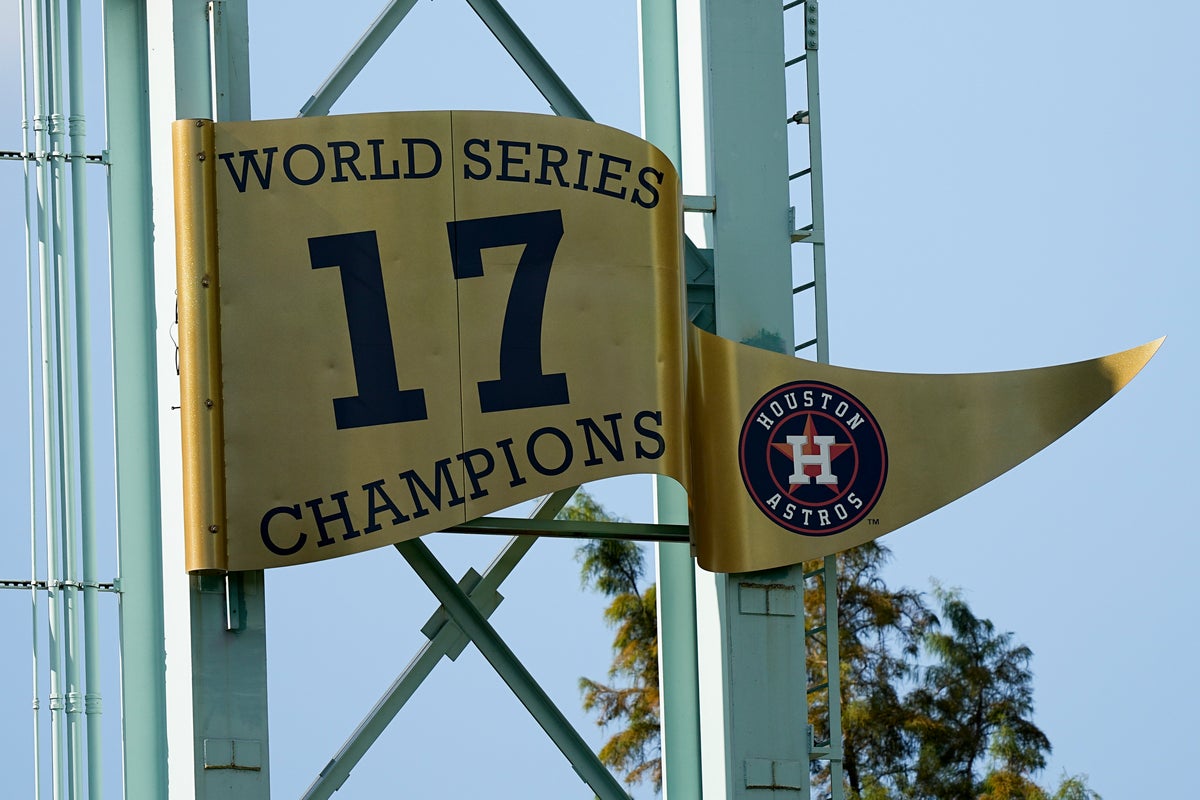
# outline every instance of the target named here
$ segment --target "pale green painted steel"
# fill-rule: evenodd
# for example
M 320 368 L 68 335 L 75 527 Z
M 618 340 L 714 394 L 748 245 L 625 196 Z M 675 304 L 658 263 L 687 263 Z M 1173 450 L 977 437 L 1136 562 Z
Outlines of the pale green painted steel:
M 830 363 L 829 347 L 822 145 L 819 83 L 818 24 L 818 0 L 807 0 L 805 8 L 806 57 L 805 61 L 809 122 L 808 127 L 810 162 L 810 191 L 812 215 L 812 240 L 814 272 L 814 308 L 815 312 L 818 362 Z M 840 637 L 838 618 L 837 576 L 838 568 L 836 556 L 826 556 L 823 564 L 826 614 L 826 646 L 828 697 L 827 703 L 829 732 L 828 757 L 830 764 L 831 800 L 842 800 L 844 796 L 841 708 Z
M 299 111 L 299 117 L 320 116 L 328 114 L 331 108 L 400 23 L 416 4 L 416 0 L 391 0 L 385 8 L 317 90 Z
M 783 60 L 783 10 L 778 0 L 708 0 L 704 8 L 707 41 L 708 111 L 712 193 L 717 201 L 713 235 L 717 333 L 731 339 L 789 350 L 793 334 Z M 712 765 L 705 775 L 705 793 L 728 798 L 751 798 L 770 790 L 772 798 L 809 798 L 805 645 L 802 569 L 799 565 L 769 572 L 714 576 L 716 619 L 705 620 L 702 640 L 720 662 L 720 672 L 702 687 L 720 714 L 706 715 L 703 735 L 724 742 L 723 763 Z M 791 596 L 791 608 L 780 614 L 740 613 L 740 591 L 746 584 L 767 586 Z
M 660 542 L 656 548 L 656 557 L 660 678 L 660 711 L 664 798 L 702 799 L 698 662 L 695 595 L 695 565 L 688 542 Z M 664 152 L 682 173 L 682 155 L 677 27 L 675 0 L 639 0 L 639 17 L 643 131 L 645 138 Z M 678 482 L 659 475 L 654 480 L 656 522 L 686 526 L 688 522 L 687 494 Z
M 36 320 L 34 286 L 35 251 L 33 233 L 37 224 L 29 197 L 35 188 L 28 155 L 36 150 L 29 117 L 30 103 L 28 95 L 28 44 L 26 0 L 19 0 L 18 9 L 22 128 L 22 146 L 26 154 L 23 164 L 23 193 L 25 224 L 27 395 L 30 534 L 31 654 L 32 666 L 32 714 L 33 800 L 41 799 L 41 725 L 40 721 L 41 671 L 39 660 L 39 632 L 38 539 L 40 526 L 38 508 L 37 477 L 39 473 L 37 454 L 38 428 L 36 421 L 35 361 L 39 360 L 35 346 L 35 330 Z
M 37 134 L 38 195 L 39 284 L 41 330 L 43 435 L 43 460 L 45 471 L 48 648 L 49 652 L 49 696 L 52 791 L 55 800 L 63 798 L 69 790 L 65 784 L 69 775 L 68 722 L 65 718 L 63 701 L 65 676 L 62 622 L 65 602 L 61 594 L 61 550 L 59 536 L 63 522 L 62 494 L 60 356 L 57 322 L 57 276 L 60 272 L 61 206 L 58 194 L 58 164 L 52 154 L 61 151 L 61 116 L 55 113 L 57 98 L 54 93 L 54 66 L 58 55 L 53 38 L 49 34 L 50 21 L 42 4 L 35 2 L 33 19 L 35 130 Z
M 841 723 L 840 634 L 838 619 L 837 569 L 837 555 L 825 556 L 823 568 L 824 576 L 827 673 L 829 730 L 830 735 L 828 756 L 830 764 L 831 800 L 844 800 L 842 728 Z
M 120 631 L 124 784 L 126 800 L 161 800 L 168 797 L 163 591 L 162 582 L 161 529 L 152 232 L 148 86 L 146 2 L 142 0 L 105 0 L 103 7 L 107 141 L 110 161 L 108 188 L 114 370 Z
M 817 360 L 821 363 L 830 363 L 826 268 L 826 254 L 819 76 L 819 0 L 804 0 L 804 58 L 807 106 L 807 132 L 809 147 L 809 162 L 810 200 L 812 217 L 811 228 L 804 241 L 812 246 L 814 306 Z M 837 575 L 838 567 L 836 555 L 824 558 L 822 573 L 825 607 L 826 657 L 826 682 L 829 741 L 819 754 L 830 762 L 830 800 L 842 800 L 844 796 L 841 708 L 840 637 L 838 622 Z
M 191 705 L 191 752 L 177 755 L 191 760 L 193 784 L 186 791 L 198 800 L 267 800 L 270 795 L 270 778 L 265 615 L 265 582 L 262 570 L 230 574 L 226 579 L 171 576 L 169 581 L 186 581 L 189 607 L 186 615 L 190 626 L 191 696 L 175 701 Z M 196 13 L 204 8 L 188 0 L 174 0 L 172 39 L 175 70 L 174 117 L 179 118 L 205 117 L 225 121 L 250 118 L 249 67 L 249 44 L 246 0 L 214 0 L 206 14 Z M 171 197 L 165 189 L 157 201 L 170 205 Z M 157 120 L 164 128 L 170 120 Z
M 102 743 L 99 651 L 100 647 L 96 555 L 96 522 L 101 513 L 95 491 L 95 476 L 98 472 L 93 456 L 92 363 L 86 186 L 83 21 L 79 0 L 69 0 L 67 8 L 68 76 L 69 120 L 73 237 L 77 396 L 78 416 L 79 532 L 81 548 L 83 595 L 83 630 L 84 690 L 82 708 L 85 720 L 87 765 L 87 795 L 90 800 L 102 800 Z
M 59 432 L 55 468 L 59 476 L 59 486 L 52 500 L 59 507 L 59 525 L 54 534 L 60 547 L 63 602 L 62 609 L 63 660 L 65 684 L 64 702 L 66 717 L 66 789 L 68 798 L 82 797 L 84 768 L 84 733 L 82 715 L 78 546 L 79 524 L 76 480 L 81 471 L 79 461 L 79 416 L 77 370 L 81 356 L 76 347 L 78 303 L 74 270 L 68 260 L 86 246 L 78 240 L 79 229 L 74 214 L 84 198 L 75 195 L 73 149 L 75 137 L 67 138 L 69 125 L 64 114 L 62 32 L 61 9 L 59 3 L 49 3 L 45 36 L 49 42 L 48 81 L 51 128 L 53 203 L 55 233 L 53 239 L 54 288 L 48 299 L 55 303 L 55 339 L 58 403 L 58 417 L 53 421 Z M 68 184 L 65 166 L 71 161 L 71 180 Z M 70 186 L 70 206 L 66 205 Z M 68 72 L 71 52 L 67 55 Z M 66 235 L 69 226 L 73 237 Z
M 805 37 L 806 43 L 805 64 L 809 122 L 808 127 L 810 161 L 810 190 L 812 217 L 812 233 L 808 240 L 813 247 L 814 279 L 814 300 L 817 361 L 829 364 L 828 317 L 823 189 L 823 170 L 819 84 L 818 17 L 818 0 L 808 0 L 805 4 Z
M 302 800 L 326 800 L 343 785 L 353 769 L 443 657 L 456 658 L 456 649 L 466 644 L 461 629 L 454 624 L 442 624 L 392 684 L 302 796 Z M 532 536 L 514 536 L 505 546 L 472 588 L 464 587 L 471 601 L 486 619 L 495 608 L 500 600 L 497 589 L 537 540 Z M 545 497 L 531 516 L 531 520 L 552 520 L 571 498 L 577 489 L 569 488 Z M 444 607 L 437 612 L 445 614 Z
M 548 102 L 557 115 L 586 120 L 593 119 L 584 107 L 503 8 L 497 0 L 466 0 L 472 8 Z
M 528 672 L 463 591 L 453 580 L 419 538 L 395 544 L 396 548 L 434 594 L 456 623 L 470 639 L 569 761 L 583 780 L 601 800 L 628 800 L 628 795 Z
M 656 524 L 621 522 L 548 520 L 494 517 L 483 517 L 447 528 L 447 532 L 481 534 L 518 534 L 552 538 L 593 539 L 618 539 L 634 541 L 688 543 L 690 534 L 687 523 Z

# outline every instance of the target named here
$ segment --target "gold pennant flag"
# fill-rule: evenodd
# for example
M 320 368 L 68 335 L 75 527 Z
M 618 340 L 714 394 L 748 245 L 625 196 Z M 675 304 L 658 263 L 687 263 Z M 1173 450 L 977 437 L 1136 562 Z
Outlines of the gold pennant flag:
M 955 500 L 1019 464 L 1067 432 L 1127 384 L 1159 348 L 1160 340 L 1110 356 L 1066 365 L 1007 372 L 935 375 L 870 372 L 803 361 L 742 345 L 693 329 L 689 365 L 689 407 L 693 420 L 704 421 L 693 428 L 692 535 L 701 567 L 728 572 L 759 570 L 830 555 L 881 536 Z
M 638 137 L 593 123 L 527 114 L 445 111 L 230 123 L 186 119 L 174 125 L 187 568 L 196 572 L 259 569 L 339 556 L 421 536 L 559 489 L 621 474 L 668 474 L 689 490 L 693 542 L 701 566 L 718 572 L 764 569 L 836 552 L 906 524 L 1000 474 L 1064 433 L 1128 381 L 1158 344 L 1092 362 L 1027 372 L 953 376 L 890 375 L 823 366 L 704 335 L 686 322 L 679 180 L 668 159 Z

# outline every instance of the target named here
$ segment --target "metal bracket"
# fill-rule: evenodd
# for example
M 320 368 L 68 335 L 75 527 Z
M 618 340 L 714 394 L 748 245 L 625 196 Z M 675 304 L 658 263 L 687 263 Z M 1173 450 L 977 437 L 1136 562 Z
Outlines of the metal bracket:
M 818 0 L 807 0 L 805 7 L 805 47 L 806 51 L 816 51 L 818 48 Z

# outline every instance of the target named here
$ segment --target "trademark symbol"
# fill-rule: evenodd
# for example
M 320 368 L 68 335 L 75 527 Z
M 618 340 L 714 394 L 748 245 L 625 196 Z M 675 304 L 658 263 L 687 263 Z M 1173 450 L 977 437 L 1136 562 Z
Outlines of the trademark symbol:
M 881 521 L 877 518 L 869 518 L 867 521 L 868 526 L 872 526 L 879 525 Z

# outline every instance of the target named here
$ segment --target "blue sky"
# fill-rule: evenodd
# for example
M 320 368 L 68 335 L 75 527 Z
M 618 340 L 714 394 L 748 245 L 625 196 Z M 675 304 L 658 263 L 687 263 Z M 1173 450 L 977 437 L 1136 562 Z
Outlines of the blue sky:
M 1177 771 L 1200 751 L 1193 677 L 1198 526 L 1190 502 L 1197 476 L 1197 288 L 1200 257 L 1200 158 L 1196 151 L 1200 67 L 1191 38 L 1200 20 L 1196 6 L 1175 1 L 1131 9 L 1126 3 L 1063 0 L 1026 12 L 974 3 L 856 4 L 822 2 L 821 56 L 832 361 L 838 365 L 901 372 L 964 372 L 1032 367 L 1096 357 L 1167 334 L 1168 342 L 1136 381 L 1062 440 L 990 485 L 884 539 L 894 552 L 888 583 L 928 590 L 930 577 L 963 589 L 974 610 L 1033 647 L 1038 722 L 1056 747 L 1045 777 L 1084 772 L 1107 799 L 1173 794 Z M 297 797 L 423 641 L 419 629 L 437 605 L 396 554 L 388 550 L 272 573 L 267 581 L 273 795 Z M 457 662 L 441 664 L 337 796 L 372 796 L 401 789 L 415 797 L 591 797 L 590 793 L 478 654 L 470 647 Z M 549 111 L 463 2 L 422 2 L 333 112 L 451 108 Z M 603 677 L 612 634 L 600 623 L 601 598 L 580 592 L 572 544 L 544 540 L 500 591 L 507 598 L 492 619 L 517 654 L 595 745 L 604 738 L 579 710 L 578 677 Z M 505 6 L 598 121 L 635 132 L 640 128 L 634 3 L 514 0 Z M 376 0 L 344 0 L 335 6 L 259 1 L 251 9 L 253 107 L 256 118 L 292 117 L 379 10 Z M 8 719 L 0 765 L 18 781 L 29 774 L 28 599 L 7 591 L 0 598 L 0 626 L 8 642 L 0 673 L 0 718 Z M 5 373 L 24 383 L 19 164 L 0 163 L 5 228 L 0 323 Z M 24 389 L 3 398 L 3 501 L 22 532 L 29 523 Z M 0 149 L 17 149 L 21 134 L 12 26 L 1 24 Z M 428 542 L 454 575 L 487 565 L 501 540 L 438 536 Z M 649 479 L 627 479 L 595 489 L 612 510 L 634 520 L 650 517 Z M 0 578 L 28 574 L 27 538 L 15 533 L 0 560 Z M 110 643 L 105 698 L 109 754 L 116 750 L 118 702 Z M 103 146 L 98 102 L 91 104 L 89 151 Z

